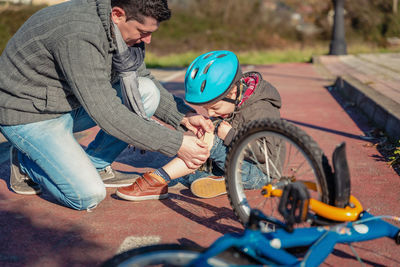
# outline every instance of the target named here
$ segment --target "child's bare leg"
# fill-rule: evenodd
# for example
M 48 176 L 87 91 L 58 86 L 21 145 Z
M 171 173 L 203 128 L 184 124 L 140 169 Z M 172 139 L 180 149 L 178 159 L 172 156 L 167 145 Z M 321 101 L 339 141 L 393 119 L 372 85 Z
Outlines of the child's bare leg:
M 184 161 L 179 158 L 175 158 L 162 167 L 166 173 L 170 176 L 171 179 L 175 179 L 191 173 L 195 171 L 195 169 L 192 169 L 188 168 Z
M 189 174 L 195 171 L 197 169 L 192 169 L 188 168 L 184 161 L 179 158 L 175 158 L 162 167 L 166 173 L 170 176 L 171 179 L 175 179 Z M 213 146 L 214 134 L 212 133 L 205 133 L 203 139 L 208 145 L 209 150 L 211 150 L 212 144 Z

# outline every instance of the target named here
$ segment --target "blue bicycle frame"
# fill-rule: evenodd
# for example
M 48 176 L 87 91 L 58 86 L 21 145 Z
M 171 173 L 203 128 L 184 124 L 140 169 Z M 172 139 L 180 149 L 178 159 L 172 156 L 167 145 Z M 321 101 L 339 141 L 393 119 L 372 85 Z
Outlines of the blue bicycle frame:
M 389 223 L 364 211 L 359 221 L 345 223 L 332 226 L 320 227 L 296 228 L 292 233 L 288 232 L 283 229 L 278 229 L 274 232 L 264 233 L 259 230 L 254 230 L 246 228 L 244 232 L 240 234 L 226 234 L 218 239 L 204 252 L 197 258 L 190 263 L 189 266 L 208 266 L 207 259 L 211 258 L 232 247 L 234 247 L 258 261 L 263 265 L 274 266 L 303 266 L 308 267 L 319 266 L 328 256 L 333 250 L 336 243 L 348 243 L 365 241 L 385 237 L 389 237 L 393 239 L 399 244 L 400 229 Z M 286 248 L 301 247 L 304 246 L 310 246 L 303 260 L 299 259 L 285 250 Z

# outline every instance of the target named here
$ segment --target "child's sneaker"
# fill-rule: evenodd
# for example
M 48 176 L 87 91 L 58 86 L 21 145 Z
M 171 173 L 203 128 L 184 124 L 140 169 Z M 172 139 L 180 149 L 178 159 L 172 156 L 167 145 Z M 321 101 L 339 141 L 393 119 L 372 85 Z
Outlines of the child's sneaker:
M 121 198 L 127 200 L 133 201 L 137 201 L 155 199 L 163 199 L 168 197 L 168 185 L 165 181 L 163 182 L 163 178 L 151 172 L 148 172 L 139 177 L 129 186 L 117 188 L 116 194 Z
M 223 176 L 207 176 L 209 177 L 200 178 L 196 180 L 192 183 L 190 188 L 192 193 L 196 196 L 202 198 L 212 198 L 221 195 L 226 194 L 226 191 L 225 180 Z

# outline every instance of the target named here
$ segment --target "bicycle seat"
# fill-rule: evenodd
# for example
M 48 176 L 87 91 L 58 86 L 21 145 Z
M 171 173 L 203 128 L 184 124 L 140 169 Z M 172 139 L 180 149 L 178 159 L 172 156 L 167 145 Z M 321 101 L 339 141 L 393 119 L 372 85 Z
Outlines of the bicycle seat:
M 350 185 L 350 174 L 345 151 L 346 146 L 345 141 L 335 148 L 332 157 L 332 161 L 334 172 L 333 176 L 334 182 L 334 205 L 337 207 L 342 208 L 346 207 L 349 203 L 351 186 Z
M 283 190 L 281 198 L 279 203 L 278 210 L 285 220 L 285 222 L 288 227 L 290 232 L 293 230 L 293 224 L 298 223 L 304 222 L 307 218 L 310 197 L 307 188 L 304 183 L 300 182 L 294 182 L 294 183 L 287 184 Z

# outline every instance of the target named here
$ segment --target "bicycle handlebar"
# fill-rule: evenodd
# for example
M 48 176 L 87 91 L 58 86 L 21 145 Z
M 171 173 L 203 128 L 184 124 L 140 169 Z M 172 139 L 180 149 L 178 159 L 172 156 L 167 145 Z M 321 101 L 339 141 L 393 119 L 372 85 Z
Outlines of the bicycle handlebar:
M 363 210 L 361 203 L 355 197 L 351 195 L 349 202 L 350 204 L 344 208 L 340 208 L 329 205 L 317 200 L 310 197 L 309 208 L 313 211 L 318 215 L 329 220 L 345 222 L 346 221 L 356 221 L 359 217 Z M 281 197 L 283 190 L 272 185 L 268 184 L 262 188 L 262 194 L 266 197 Z M 307 182 L 303 184 L 305 184 L 308 189 L 312 190 L 316 190 L 316 186 L 315 183 Z

